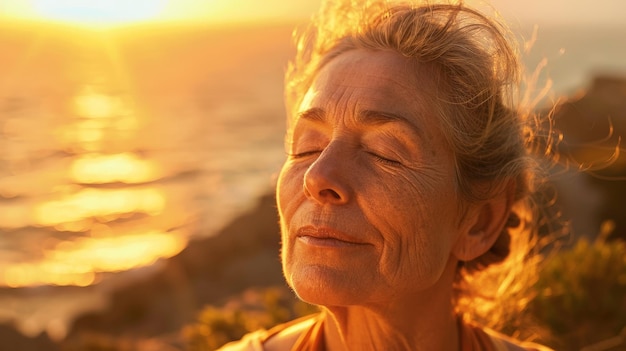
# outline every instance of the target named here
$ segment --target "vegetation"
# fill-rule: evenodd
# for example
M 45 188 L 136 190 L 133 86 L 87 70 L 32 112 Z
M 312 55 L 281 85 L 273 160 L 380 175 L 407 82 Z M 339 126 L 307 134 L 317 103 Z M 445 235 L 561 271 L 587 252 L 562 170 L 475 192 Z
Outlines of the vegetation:
M 291 291 L 285 287 L 276 287 L 263 290 L 249 290 L 240 297 L 231 301 L 221 308 L 210 306 L 206 307 L 199 315 L 197 322 L 184 328 L 183 335 L 188 351 L 212 351 L 230 341 L 239 339 L 247 333 L 262 329 L 267 329 L 295 318 L 317 312 L 317 308 L 296 299 Z
M 626 325 L 626 243 L 620 240 L 606 241 L 612 230 L 612 222 L 606 221 L 597 239 L 591 243 L 585 239 L 580 239 L 573 247 L 561 251 L 546 261 L 535 288 L 536 296 L 531 302 L 529 311 L 534 318 L 550 330 L 554 339 L 553 346 L 558 349 L 573 350 L 616 336 Z

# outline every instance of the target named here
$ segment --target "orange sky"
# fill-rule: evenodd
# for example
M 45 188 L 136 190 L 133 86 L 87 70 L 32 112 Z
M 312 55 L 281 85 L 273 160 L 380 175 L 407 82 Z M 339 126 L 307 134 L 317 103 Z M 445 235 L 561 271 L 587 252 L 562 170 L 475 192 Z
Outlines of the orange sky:
M 192 0 L 15 0 L 0 0 L 0 15 L 23 18 L 34 19 L 45 17 L 49 19 L 90 22 L 121 23 L 148 19 L 169 20 L 200 20 L 204 22 L 222 23 L 246 21 L 282 21 L 306 18 L 317 9 L 321 0 Z M 504 0 L 489 1 L 508 19 L 517 22 L 551 22 L 557 24 L 567 23 L 590 24 L 609 23 L 614 24 L 626 23 L 626 1 L 618 0 L 526 0 L 522 1 Z M 465 0 L 472 4 L 482 4 L 485 0 Z
M 622 25 L 626 24 L 626 1 L 620 0 L 490 0 L 494 7 L 500 11 L 505 18 L 522 22 L 530 22 L 562 24 L 598 25 L 601 24 L 618 24 Z M 479 0 L 468 0 L 467 3 L 472 3 L 485 2 Z

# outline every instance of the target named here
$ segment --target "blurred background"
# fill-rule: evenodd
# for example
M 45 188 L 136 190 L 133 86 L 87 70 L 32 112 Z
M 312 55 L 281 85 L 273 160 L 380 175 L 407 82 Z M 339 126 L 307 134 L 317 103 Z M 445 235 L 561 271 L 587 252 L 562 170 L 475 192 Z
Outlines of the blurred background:
M 212 237 L 256 206 L 259 200 L 271 192 L 283 157 L 284 110 L 282 101 L 283 73 L 292 51 L 290 33 L 319 7 L 319 0 L 296 1 L 276 0 L 114 0 L 104 1 L 56 0 L 0 0 L 0 321 L 28 338 L 45 337 L 58 342 L 71 333 L 77 317 L 113 309 L 112 294 L 158 273 L 191 244 Z M 522 2 L 492 0 L 491 5 L 499 10 L 521 43 L 528 76 L 541 67 L 535 85 L 550 88 L 536 107 L 542 110 L 564 101 L 557 124 L 570 135 L 564 150 L 579 161 L 611 160 L 602 177 L 591 177 L 562 168 L 555 177 L 565 217 L 571 220 L 576 236 L 594 238 L 604 227 L 612 236 L 625 238 L 626 204 L 624 157 L 611 157 L 620 136 L 626 136 L 626 3 L 620 0 L 529 0 Z M 482 8 L 490 7 L 482 1 L 466 1 Z M 575 146 L 597 142 L 594 150 Z M 279 236 L 272 232 L 269 241 L 274 244 Z M 599 184 L 607 175 L 613 180 Z M 540 88 L 530 95 L 541 95 Z

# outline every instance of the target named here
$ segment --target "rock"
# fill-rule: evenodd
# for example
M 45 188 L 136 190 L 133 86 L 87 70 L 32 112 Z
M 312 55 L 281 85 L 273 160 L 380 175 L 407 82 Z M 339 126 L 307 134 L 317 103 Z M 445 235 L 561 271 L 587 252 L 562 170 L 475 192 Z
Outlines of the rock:
M 556 107 L 554 115 L 554 127 L 563 134 L 563 140 L 558 146 L 560 166 L 554 168 L 552 177 L 559 193 L 557 200 L 564 213 L 564 217 L 572 221 L 572 232 L 575 237 L 586 236 L 595 237 L 600 230 L 601 223 L 607 220 L 613 221 L 615 225 L 612 237 L 626 239 L 626 156 L 617 149 L 622 148 L 626 135 L 626 77 L 597 76 L 593 81 L 589 90 L 585 93 L 567 100 Z
M 591 158 L 596 157 L 602 158 L 606 154 L 601 154 L 597 149 L 595 153 L 588 151 L 591 146 L 600 146 L 599 143 L 614 149 L 620 136 L 626 138 L 626 78 L 599 76 L 594 79 L 590 89 L 586 93 L 567 100 L 559 105 L 554 116 L 555 127 L 564 133 L 564 141 L 561 147 L 575 153 L 585 161 L 584 149 Z M 626 162 L 621 157 L 619 167 L 626 167 Z
M 47 334 L 43 333 L 33 338 L 25 336 L 12 325 L 8 324 L 0 324 L 0 348 L 4 350 L 19 351 L 55 351 L 60 350 L 58 345 L 51 341 Z

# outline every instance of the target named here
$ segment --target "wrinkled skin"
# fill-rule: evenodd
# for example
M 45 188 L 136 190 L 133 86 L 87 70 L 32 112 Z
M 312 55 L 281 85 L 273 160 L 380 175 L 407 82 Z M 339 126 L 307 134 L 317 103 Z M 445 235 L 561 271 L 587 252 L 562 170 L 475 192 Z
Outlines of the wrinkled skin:
M 278 183 L 278 201 L 282 230 L 282 262 L 287 281 L 302 299 L 320 305 L 369 305 L 404 296 L 412 296 L 430 288 L 440 280 L 446 267 L 453 259 L 451 252 L 460 233 L 468 230 L 468 224 L 461 217 L 455 178 L 454 157 L 442 134 L 435 112 L 425 101 L 424 94 L 435 87 L 427 65 L 417 66 L 396 53 L 355 50 L 340 55 L 322 69 L 305 96 L 290 131 L 288 141 L 288 158 L 281 171 Z
M 433 65 L 415 63 L 392 51 L 368 51 L 359 49 L 341 53 L 320 70 L 303 99 L 297 115 L 293 116 L 287 139 L 288 158 L 280 173 L 277 186 L 277 198 L 282 234 L 282 261 L 285 278 L 300 298 L 310 303 L 325 306 L 324 339 L 328 351 L 361 350 L 459 350 L 460 343 L 452 296 L 452 288 L 458 260 L 471 260 L 483 254 L 492 246 L 502 229 L 510 208 L 512 189 L 480 203 L 463 202 L 457 187 L 454 155 L 443 133 L 432 102 L 438 94 Z

